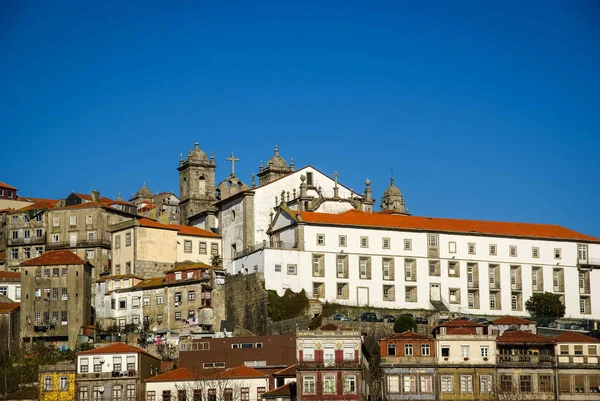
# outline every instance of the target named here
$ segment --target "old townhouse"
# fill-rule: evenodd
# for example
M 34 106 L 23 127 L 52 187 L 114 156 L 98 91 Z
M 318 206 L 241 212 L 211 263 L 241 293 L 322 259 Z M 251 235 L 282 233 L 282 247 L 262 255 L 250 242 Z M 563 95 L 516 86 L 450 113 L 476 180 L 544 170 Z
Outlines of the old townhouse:
M 0 271 L 0 296 L 6 297 L 15 302 L 20 302 L 21 298 L 21 276 L 20 272 Z
M 211 265 L 213 255 L 220 255 L 220 236 L 209 231 L 194 227 L 162 224 L 144 217 L 138 217 L 130 221 L 114 225 L 111 229 L 113 275 L 126 274 L 135 274 L 145 278 L 160 277 L 164 271 L 174 268 L 176 262 L 201 263 Z
M 362 397 L 368 397 L 369 392 L 363 377 L 363 367 L 369 366 L 363 351 L 361 332 L 351 330 L 343 330 L 334 325 L 327 325 L 315 330 L 303 330 L 297 331 L 296 339 L 297 365 L 297 382 L 300 386 L 297 396 L 298 400 L 311 400 L 334 399 L 357 400 Z
M 383 397 L 387 400 L 435 400 L 437 396 L 436 355 L 436 348 L 434 339 L 411 331 L 392 335 L 379 341 L 381 361 L 380 365 L 383 375 L 384 386 L 383 391 Z
M 74 363 L 68 362 L 65 362 L 52 365 L 44 365 L 39 367 L 39 401 L 71 401 L 75 399 L 75 379 L 76 367 Z
M 146 380 L 156 375 L 160 366 L 160 360 L 144 350 L 121 343 L 114 343 L 105 347 L 79 352 L 76 357 L 77 362 L 76 385 L 77 401 L 119 400 L 124 401 L 136 401 L 146 399 Z
M 277 388 L 262 394 L 262 400 L 285 401 L 295 401 L 297 397 L 297 384 L 295 381 L 291 381 Z
M 313 298 L 350 305 L 369 305 L 375 307 L 422 309 L 486 315 L 500 315 L 526 316 L 525 303 L 530 296 L 539 291 L 547 291 L 559 294 L 566 307 L 566 317 L 573 319 L 600 319 L 600 304 L 591 303 L 592 292 L 600 287 L 600 270 L 591 268 L 600 265 L 600 240 L 559 226 L 522 223 L 507 223 L 410 216 L 387 211 L 376 213 L 351 210 L 336 214 L 292 210 L 284 203 L 278 209 L 269 229 L 270 243 L 253 248 L 233 260 L 230 266 L 230 273 L 265 272 L 265 287 L 281 294 L 288 288 L 294 291 L 306 290 Z M 565 291 L 576 287 L 579 291 Z
M 579 333 L 571 332 L 565 332 L 555 338 L 558 375 L 558 400 L 596 400 L 600 399 L 600 340 Z
M 0 337 L 0 364 L 10 358 L 16 348 L 18 350 L 21 344 L 20 331 L 20 303 L 5 302 L 5 303 L 0 301 L 0 333 L 3 333 Z
M 455 319 L 437 326 L 434 330 L 434 335 L 436 339 L 436 353 L 439 396 L 438 400 L 479 400 L 494 399 L 494 371 L 496 363 L 496 347 L 495 336 L 488 334 L 486 326 L 467 320 Z
M 496 339 L 497 355 L 496 394 L 498 399 L 541 400 L 555 400 L 555 369 L 554 342 L 551 338 L 534 334 L 528 331 L 506 330 Z
M 103 327 L 110 327 L 116 325 L 123 327 L 127 324 L 132 324 L 139 325 L 142 320 L 143 312 L 141 302 L 138 296 L 134 302 L 134 295 L 131 291 L 131 288 L 144 281 L 141 277 L 130 274 L 120 274 L 122 275 L 106 276 L 102 277 L 95 281 L 95 289 L 96 321 Z
M 64 344 L 74 350 L 82 327 L 92 324 L 91 269 L 91 264 L 68 250 L 56 250 L 47 252 L 36 258 L 21 263 L 21 281 L 23 288 L 27 289 L 21 299 L 21 338 L 25 341 L 50 341 L 59 345 Z
M 507 315 L 493 321 L 488 326 L 488 332 L 499 336 L 503 335 L 504 332 L 508 330 L 515 330 L 526 331 L 537 335 L 537 327 L 536 322 L 518 317 L 514 316 L 509 316 Z
M 185 368 L 180 368 L 149 379 L 147 381 L 147 401 L 175 400 L 240 401 L 261 401 L 264 393 L 269 390 L 269 379 L 265 373 L 247 366 L 238 366 L 207 375 L 202 371 L 196 371 Z

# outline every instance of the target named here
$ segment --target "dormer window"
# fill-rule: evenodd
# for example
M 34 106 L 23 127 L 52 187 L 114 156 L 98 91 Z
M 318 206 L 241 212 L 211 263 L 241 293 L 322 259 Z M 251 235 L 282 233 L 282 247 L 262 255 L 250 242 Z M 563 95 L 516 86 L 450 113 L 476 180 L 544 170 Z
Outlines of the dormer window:
M 187 279 L 192 279 L 193 277 L 193 273 L 192 271 L 188 271 L 186 275 Z
M 182 279 L 182 273 L 180 272 L 176 272 L 175 275 L 175 280 L 178 281 Z

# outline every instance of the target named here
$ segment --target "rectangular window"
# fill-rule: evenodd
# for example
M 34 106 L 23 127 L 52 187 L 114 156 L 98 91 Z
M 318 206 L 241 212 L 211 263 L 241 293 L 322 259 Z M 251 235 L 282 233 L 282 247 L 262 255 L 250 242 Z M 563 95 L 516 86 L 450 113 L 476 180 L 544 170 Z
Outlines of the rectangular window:
M 421 344 L 421 355 L 424 356 L 430 356 L 430 344 Z
M 432 376 L 428 375 L 421 375 L 420 378 L 420 389 L 421 393 L 432 393 L 433 391 L 433 380 Z
M 192 241 L 190 240 L 184 240 L 184 253 L 192 253 Z
M 559 248 L 555 248 L 554 251 L 554 259 L 559 260 L 561 259 L 561 249 Z
M 356 393 L 357 390 L 356 385 L 356 377 L 353 375 L 347 375 L 349 376 L 345 376 L 344 385 L 344 392 L 347 393 L 352 394 Z
M 52 234 L 52 237 L 51 238 L 53 243 L 58 243 L 60 241 L 60 237 L 59 234 Z
M 532 258 L 539 258 L 540 256 L 540 254 L 539 247 L 532 247 Z
M 336 392 L 335 380 L 335 376 L 333 375 L 325 374 L 323 380 L 323 393 L 326 394 L 335 394 Z
M 387 389 L 389 393 L 398 393 L 400 392 L 399 383 L 399 377 L 394 375 L 395 376 L 387 376 Z
M 156 401 L 156 392 L 154 391 L 147 391 L 147 400 L 145 401 Z
M 491 393 L 492 391 L 492 377 L 489 375 L 481 375 L 480 378 L 480 393 Z
M 19 236 L 19 232 L 17 230 L 13 230 L 15 231 L 12 231 L 12 239 L 16 240 L 16 238 L 17 240 Z
M 449 253 L 456 253 L 456 242 L 452 241 L 448 243 L 448 249 Z
M 340 247 L 346 247 L 347 245 L 347 237 L 344 235 L 340 235 L 338 238 L 338 243 Z
M 489 347 L 487 346 L 481 346 L 480 349 L 480 353 L 481 357 L 488 357 L 489 355 Z
M 171 391 L 169 390 L 163 390 L 162 393 L 162 399 L 163 401 L 166 400 L 171 401 Z
M 428 234 L 427 239 L 428 237 L 428 247 L 435 248 L 437 248 L 439 243 L 439 236 L 434 234 Z
M 11 250 L 11 260 L 17 260 L 18 258 L 19 251 L 18 248 L 14 248 L 12 249 Z
M 552 376 L 550 375 L 539 375 L 538 378 L 538 388 L 540 393 L 552 393 L 553 391 L 553 383 Z
M 405 344 L 404 347 L 404 352 L 405 356 L 412 356 L 413 354 L 413 344 Z
M 362 236 L 364 237 L 360 237 L 360 247 L 363 248 L 368 248 L 368 237 Z
M 213 256 L 218 255 L 219 251 L 218 246 L 219 245 L 215 243 L 211 243 L 211 255 Z
M 511 309 L 514 311 L 518 310 L 518 296 L 516 295 L 511 295 Z
M 241 401 L 249 401 L 250 397 L 250 389 L 247 387 L 242 387 L 240 393 L 240 397 Z
M 89 371 L 89 363 L 88 358 L 80 358 L 79 360 L 80 372 L 84 373 Z
M 31 233 L 29 229 L 25 229 L 24 232 L 24 238 L 26 239 L 30 239 L 31 237 Z
M 162 305 L 164 303 L 163 298 L 164 297 L 160 295 L 156 297 L 156 301 L 157 305 Z
M 476 253 L 476 247 L 475 243 L 468 243 L 468 253 L 471 255 L 475 255 Z
M 416 393 L 416 376 L 414 375 L 404 375 L 403 380 L 404 378 L 404 393 Z
M 490 244 L 489 247 L 489 255 L 492 256 L 496 256 L 497 254 L 497 245 L 493 244 Z
M 92 250 L 86 250 L 86 260 L 93 260 L 95 256 L 95 250 L 91 249 Z
M 404 239 L 404 250 L 407 251 L 411 251 L 412 249 L 412 239 Z
M 509 256 L 512 257 L 517 257 L 517 246 L 514 245 L 510 245 L 509 248 Z
M 129 232 L 125 234 L 125 246 L 127 247 L 131 246 L 131 233 Z
M 53 220 L 53 227 L 58 227 L 60 226 L 60 222 L 59 217 L 53 217 L 52 222 Z
M 290 275 L 295 275 L 297 274 L 297 270 L 296 265 L 287 265 L 287 274 Z
M 453 376 L 449 375 L 442 375 L 440 379 L 441 388 L 441 392 L 446 393 L 453 393 Z
M 387 346 L 387 350 L 388 356 L 396 356 L 396 345 L 393 343 L 388 343 Z
M 27 259 L 31 258 L 31 248 L 27 247 L 25 248 L 24 249 L 24 257 Z
M 75 226 L 77 223 L 77 216 L 72 216 L 74 215 L 70 216 L 69 217 L 69 225 L 71 226 Z
M 461 393 L 472 393 L 473 391 L 473 387 L 472 376 L 470 375 L 461 375 L 460 378 L 460 383 Z
M 521 393 L 530 393 L 532 390 L 532 380 L 531 375 L 520 375 L 520 389 Z
M 325 234 L 317 234 L 316 239 L 318 240 L 316 241 L 318 246 L 324 246 L 325 244 Z
M 37 257 L 41 256 L 43 252 L 43 248 L 38 246 L 38 247 L 35 248 L 35 256 Z
M 470 346 L 468 345 L 461 345 L 461 356 L 464 357 L 469 357 L 470 355 Z
M 93 241 L 95 238 L 95 232 L 91 231 L 87 233 L 87 238 L 89 241 Z
M 314 394 L 315 392 L 315 376 L 304 376 L 303 379 L 303 393 L 306 394 Z
M 202 254 L 206 254 L 207 252 L 207 246 L 206 242 L 200 242 L 199 245 L 199 253 Z
M 123 393 L 121 385 L 113 385 L 112 390 L 113 401 L 114 400 L 122 400 L 122 393 Z
M 277 272 L 281 272 L 281 266 L 280 264 L 276 264 L 274 267 L 274 271 Z
M 390 249 L 390 238 L 384 237 L 382 240 L 382 248 L 385 249 Z

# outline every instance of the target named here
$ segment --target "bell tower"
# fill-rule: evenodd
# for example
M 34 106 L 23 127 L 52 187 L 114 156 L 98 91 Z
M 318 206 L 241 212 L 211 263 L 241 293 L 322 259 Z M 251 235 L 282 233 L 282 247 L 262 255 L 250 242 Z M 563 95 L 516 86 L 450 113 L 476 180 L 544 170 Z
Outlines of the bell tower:
M 209 160 L 206 154 L 199 147 L 198 141 L 196 142 L 193 150 L 190 151 L 185 162 L 180 154 L 180 160 L 178 169 L 180 178 L 180 208 L 181 224 L 186 224 L 190 217 L 207 210 L 216 202 L 215 187 L 215 173 L 216 165 L 214 159 L 214 153 Z

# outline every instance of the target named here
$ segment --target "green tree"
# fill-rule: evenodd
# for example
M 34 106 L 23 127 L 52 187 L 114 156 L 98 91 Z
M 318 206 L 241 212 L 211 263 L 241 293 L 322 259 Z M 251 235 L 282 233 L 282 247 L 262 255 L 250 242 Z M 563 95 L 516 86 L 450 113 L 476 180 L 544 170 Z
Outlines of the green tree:
M 412 317 L 408 316 L 400 316 L 395 320 L 394 327 L 394 331 L 397 333 L 401 333 L 409 330 L 416 331 L 417 327 L 415 320 Z
M 534 294 L 526 301 L 525 306 L 526 309 L 532 317 L 534 319 L 538 322 L 546 325 L 550 322 L 563 317 L 565 314 L 565 307 L 560 299 L 560 295 L 548 292 L 538 293 Z
M 216 254 L 211 257 L 211 264 L 212 266 L 222 268 L 223 261 L 221 256 L 217 254 Z

